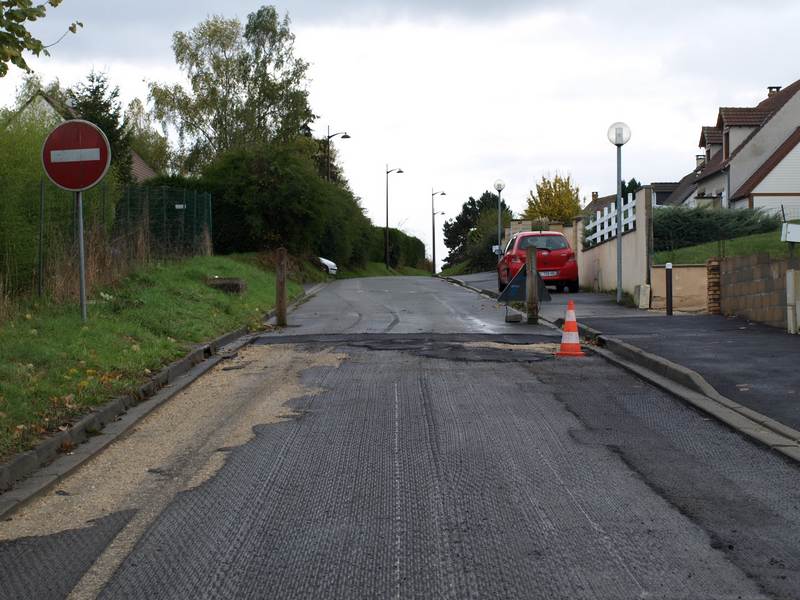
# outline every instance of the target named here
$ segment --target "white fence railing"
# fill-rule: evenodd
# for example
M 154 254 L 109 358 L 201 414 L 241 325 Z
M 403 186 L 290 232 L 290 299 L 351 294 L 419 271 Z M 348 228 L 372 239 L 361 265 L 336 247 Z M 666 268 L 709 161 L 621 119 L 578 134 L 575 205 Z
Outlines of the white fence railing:
M 616 202 L 606 206 L 588 219 L 585 228 L 592 233 L 585 238 L 587 246 L 594 246 L 608 240 L 615 238 L 617 234 L 617 213 Z M 622 207 L 622 234 L 635 229 L 636 218 L 635 213 L 635 202 L 633 194 L 628 194 L 628 198 L 623 198 Z

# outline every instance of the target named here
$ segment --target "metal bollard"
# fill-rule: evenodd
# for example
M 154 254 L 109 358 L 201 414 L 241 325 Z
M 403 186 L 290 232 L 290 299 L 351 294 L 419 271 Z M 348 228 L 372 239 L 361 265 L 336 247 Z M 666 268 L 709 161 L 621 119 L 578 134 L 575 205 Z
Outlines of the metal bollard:
M 669 317 L 673 315 L 673 264 L 668 262 L 665 269 L 666 281 L 666 313 Z
M 798 318 L 800 315 L 800 270 L 788 269 L 786 273 L 787 309 L 787 330 L 789 334 L 798 334 L 799 323 Z

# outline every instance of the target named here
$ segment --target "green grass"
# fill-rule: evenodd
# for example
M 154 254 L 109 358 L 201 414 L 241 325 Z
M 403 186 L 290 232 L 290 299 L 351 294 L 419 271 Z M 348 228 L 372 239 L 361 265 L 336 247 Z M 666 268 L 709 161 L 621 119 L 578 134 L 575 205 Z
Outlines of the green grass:
M 387 276 L 430 276 L 430 272 L 410 267 L 401 267 L 398 269 L 387 269 L 384 263 L 372 262 L 368 262 L 364 267 L 356 269 L 341 269 L 336 277 L 339 279 Z
M 495 267 L 481 266 L 476 267 L 472 265 L 470 260 L 466 260 L 445 268 L 440 271 L 440 275 L 444 277 L 451 277 L 493 270 Z
M 308 258 L 297 258 L 290 256 L 288 262 L 288 278 L 298 283 L 319 283 L 327 281 L 331 279 L 321 268 L 315 265 Z M 274 252 L 266 252 L 262 253 L 246 253 L 227 255 L 233 259 L 248 264 L 257 266 L 262 269 L 269 271 L 275 271 L 275 266 L 276 256 Z
M 246 261 L 223 257 L 197 257 L 183 261 L 153 265 L 140 269 L 113 288 L 99 291 L 90 299 L 88 324 L 81 324 L 76 305 L 32 306 L 22 309 L 17 317 L 0 325 L 0 458 L 32 447 L 44 434 L 57 430 L 108 399 L 134 390 L 164 365 L 184 355 L 192 346 L 242 326 L 261 328 L 263 314 L 274 306 L 275 276 Z M 240 296 L 232 296 L 205 286 L 205 277 L 214 276 L 242 278 L 248 282 L 247 292 Z M 296 283 L 289 283 L 290 296 L 298 296 L 302 290 Z
M 654 254 L 654 264 L 663 264 L 670 262 L 677 264 L 704 264 L 708 258 L 739 256 L 763 253 L 767 253 L 774 258 L 788 257 L 789 244 L 780 241 L 780 230 L 768 233 L 756 234 L 719 242 L 713 242 L 682 248 L 672 251 L 662 251 Z
M 459 275 L 466 274 L 470 272 L 470 264 L 468 260 L 464 261 L 443 269 L 440 273 L 443 276 L 454 276 Z
M 406 276 L 432 276 L 430 271 L 413 267 L 402 266 L 395 270 L 401 275 Z

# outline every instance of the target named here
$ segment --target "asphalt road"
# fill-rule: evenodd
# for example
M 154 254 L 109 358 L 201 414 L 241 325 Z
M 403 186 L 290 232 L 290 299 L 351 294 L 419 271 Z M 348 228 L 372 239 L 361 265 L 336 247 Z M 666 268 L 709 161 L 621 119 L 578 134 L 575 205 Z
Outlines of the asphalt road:
M 777 454 L 755 444 L 595 356 L 570 360 L 553 358 L 554 333 L 542 327 L 504 324 L 502 308 L 462 288 L 425 277 L 337 281 L 291 315 L 289 329 L 266 335 L 142 422 L 134 433 L 0 527 L 0 598 L 371 598 L 714 599 L 797 598 L 800 581 L 800 469 Z

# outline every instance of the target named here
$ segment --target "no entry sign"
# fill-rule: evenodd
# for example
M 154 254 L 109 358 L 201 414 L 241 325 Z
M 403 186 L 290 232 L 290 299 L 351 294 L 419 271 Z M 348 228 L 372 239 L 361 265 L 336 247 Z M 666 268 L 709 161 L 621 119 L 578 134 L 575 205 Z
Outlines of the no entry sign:
M 71 120 L 58 125 L 46 138 L 42 151 L 42 160 L 45 171 L 54 184 L 66 190 L 78 192 L 91 188 L 101 180 L 109 168 L 111 157 L 109 142 L 101 129 L 92 123 L 82 120 Z

